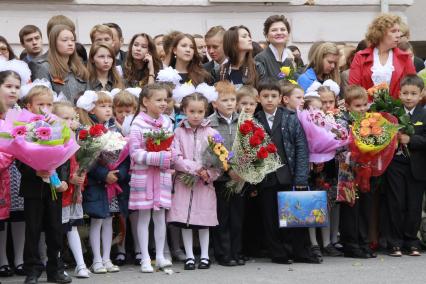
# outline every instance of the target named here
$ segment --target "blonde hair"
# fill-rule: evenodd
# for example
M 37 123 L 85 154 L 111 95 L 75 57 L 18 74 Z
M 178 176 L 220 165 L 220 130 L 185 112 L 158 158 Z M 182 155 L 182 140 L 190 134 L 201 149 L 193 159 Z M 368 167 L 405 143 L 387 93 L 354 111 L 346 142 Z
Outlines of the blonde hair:
M 114 96 L 113 103 L 113 107 L 134 107 L 136 111 L 137 106 L 137 102 L 136 97 L 129 92 L 125 90 L 121 90 L 119 93 Z
M 60 110 L 64 108 L 70 108 L 74 110 L 75 110 L 74 107 L 71 102 L 65 101 L 61 101 L 59 102 L 54 102 L 53 107 L 52 113 L 56 115 L 59 115 L 61 111 Z
M 112 88 L 120 88 L 120 89 L 124 87 L 124 84 L 116 68 L 115 69 L 116 61 L 115 54 L 111 46 L 110 45 L 102 44 L 96 44 L 92 45 L 89 53 L 89 57 L 87 65 L 87 67 L 89 75 L 89 80 L 92 84 L 93 83 L 97 80 L 97 73 L 95 63 L 93 62 L 94 58 L 94 57 L 100 48 L 104 48 L 107 49 L 111 56 L 113 60 L 111 69 L 108 72 L 108 76 L 109 74 L 112 78 Z
M 89 115 L 89 112 L 81 108 L 77 108 L 77 110 L 76 110 L 78 114 L 80 119 L 80 123 L 84 125 L 92 126 L 96 124 L 95 121 L 92 120 Z M 98 99 L 95 103 L 95 107 L 100 104 L 109 103 L 111 103 L 112 105 L 113 101 L 112 98 L 106 93 L 102 91 L 97 91 L 99 92 L 96 92 Z
M 374 47 L 378 45 L 385 36 L 388 30 L 396 24 L 401 25 L 402 20 L 398 15 L 392 14 L 382 14 L 377 16 L 370 25 L 367 31 L 365 38 L 369 45 Z
M 237 103 L 244 97 L 249 97 L 254 99 L 255 100 L 258 95 L 258 91 L 253 87 L 248 85 L 244 85 L 236 92 L 237 96 Z
M 352 101 L 359 99 L 363 99 L 367 100 L 368 99 L 368 95 L 366 89 L 358 85 L 351 85 L 345 88 L 345 102 L 348 106 L 349 105 L 353 102 Z
M 81 79 L 86 80 L 88 79 L 88 73 L 86 68 L 79 58 L 75 49 L 73 54 L 69 58 L 67 62 L 64 58 L 58 53 L 56 45 L 59 36 L 61 32 L 65 30 L 70 31 L 73 35 L 75 40 L 76 36 L 73 30 L 69 27 L 65 25 L 55 25 L 52 29 L 49 35 L 49 50 L 48 54 L 49 70 L 50 73 L 53 78 L 58 78 L 63 79 L 67 76 L 68 72 L 72 72 L 75 76 Z
M 95 34 L 97 33 L 106 34 L 110 35 L 112 41 L 113 37 L 113 33 L 110 27 L 107 26 L 102 24 L 98 24 L 93 27 L 90 32 L 90 38 L 92 43 L 94 43 L 95 38 Z
M 53 95 L 54 97 L 53 91 L 49 88 L 45 86 L 41 85 L 37 85 L 30 89 L 30 90 L 26 96 L 22 99 L 22 103 L 25 105 L 29 104 L 33 104 L 32 103 L 35 97 L 41 96 L 44 95 L 50 95 L 53 103 Z
M 328 55 L 334 55 L 340 57 L 340 51 L 334 43 L 326 42 L 319 45 L 315 50 L 312 56 L 312 60 L 307 67 L 314 68 L 315 74 L 320 75 L 324 75 L 322 79 L 324 80 L 330 79 L 334 81 L 338 84 L 340 84 L 340 79 L 339 68 L 338 64 L 339 60 L 337 60 L 336 65 L 333 71 L 329 74 L 323 74 L 323 59 Z
M 304 93 L 304 91 L 302 87 L 301 87 L 297 84 L 295 84 L 281 80 L 280 82 L 279 80 L 280 91 L 282 96 L 290 97 L 292 93 L 295 89 L 299 89 L 300 90 Z
M 236 97 L 237 93 L 236 89 L 234 85 L 228 81 L 220 81 L 215 84 L 216 91 L 218 92 L 219 96 L 225 94 L 234 94 Z

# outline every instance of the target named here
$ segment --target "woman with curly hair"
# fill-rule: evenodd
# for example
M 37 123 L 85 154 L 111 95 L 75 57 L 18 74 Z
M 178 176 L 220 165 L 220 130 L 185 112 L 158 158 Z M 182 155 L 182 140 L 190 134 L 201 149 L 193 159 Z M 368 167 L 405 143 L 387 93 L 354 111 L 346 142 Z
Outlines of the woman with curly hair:
M 367 89 L 375 85 L 382 83 L 387 83 L 390 87 L 390 94 L 395 98 L 399 98 L 400 82 L 403 77 L 409 74 L 415 74 L 415 67 L 408 53 L 401 51 L 397 46 L 400 40 L 401 35 L 400 26 L 402 22 L 401 17 L 391 14 L 382 14 L 375 18 L 369 27 L 365 37 L 369 47 L 357 53 L 351 65 L 349 80 L 349 85 L 359 85 Z

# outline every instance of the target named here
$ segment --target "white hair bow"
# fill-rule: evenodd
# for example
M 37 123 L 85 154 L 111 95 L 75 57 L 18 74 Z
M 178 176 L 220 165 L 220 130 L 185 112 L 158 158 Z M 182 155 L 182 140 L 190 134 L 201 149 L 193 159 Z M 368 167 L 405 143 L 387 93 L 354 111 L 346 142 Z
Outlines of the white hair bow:
M 209 103 L 210 103 L 217 100 L 218 96 L 218 92 L 216 91 L 215 87 L 209 85 L 205 83 L 201 83 L 196 87 L 195 92 L 197 92 L 203 94 L 207 99 Z
M 314 81 L 310 87 L 308 88 L 306 93 L 305 96 L 305 98 L 307 94 L 313 92 L 317 92 L 320 87 L 324 86 L 329 88 L 335 95 L 336 96 L 338 96 L 340 92 L 340 88 L 338 84 L 334 81 L 330 79 L 324 81 L 322 85 L 319 81 Z
M 22 99 L 27 96 L 31 89 L 36 86 L 44 86 L 50 89 L 52 89 L 51 83 L 47 80 L 44 78 L 40 79 L 36 79 L 34 82 L 21 86 L 20 93 L 20 99 Z
M 169 66 L 163 69 L 158 72 L 156 80 L 159 82 L 170 82 L 174 84 L 176 86 L 180 85 L 180 80 L 181 82 L 182 78 L 177 71 L 177 70 Z
M 21 86 L 27 84 L 31 82 L 31 71 L 26 63 L 23 61 L 15 59 L 10 60 L 6 60 L 2 57 L 0 57 L 0 72 L 7 71 L 12 71 L 16 73 L 20 76 L 21 84 Z
M 77 101 L 76 106 L 89 112 L 90 111 L 91 111 L 95 108 L 97 100 L 98 100 L 98 93 L 92 90 L 88 90 L 84 92 L 84 93 Z M 102 92 L 113 98 L 112 94 L 110 92 L 106 91 L 100 91 Z
M 176 103 L 180 104 L 183 98 L 195 92 L 196 90 L 192 83 L 190 82 L 188 82 L 186 83 L 176 87 L 173 91 L 173 99 L 174 99 Z
M 138 87 L 133 87 L 135 88 L 127 88 L 124 90 L 128 92 L 137 98 L 139 98 L 140 94 L 142 90 L 142 89 Z M 114 88 L 110 93 L 113 98 L 122 90 L 118 88 Z

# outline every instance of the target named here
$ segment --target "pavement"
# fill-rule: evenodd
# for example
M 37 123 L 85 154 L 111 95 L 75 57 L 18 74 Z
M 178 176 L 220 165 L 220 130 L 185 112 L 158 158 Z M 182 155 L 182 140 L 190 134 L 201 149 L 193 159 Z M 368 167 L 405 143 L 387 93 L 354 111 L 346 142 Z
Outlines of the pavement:
M 243 283 L 289 283 L 293 284 L 306 283 L 337 283 L 341 284 L 358 283 L 364 284 L 371 283 L 377 284 L 386 283 L 411 284 L 426 283 L 426 255 L 418 257 L 403 256 L 402 258 L 395 258 L 384 255 L 380 255 L 375 259 L 360 260 L 340 257 L 336 258 L 325 257 L 323 264 L 295 264 L 289 265 L 273 264 L 265 259 L 256 259 L 248 262 L 245 266 L 233 267 L 224 267 L 214 264 L 207 270 L 183 271 L 183 263 L 176 262 L 172 268 L 173 273 L 169 274 L 160 270 L 152 274 L 142 274 L 137 266 L 126 265 L 122 267 L 120 272 L 112 274 L 97 275 L 91 274 L 90 279 L 78 279 L 74 278 L 72 283 L 91 284 L 97 283 L 104 284 L 153 283 L 191 284 L 224 283 L 236 284 Z M 11 278 L 0 278 L 1 284 L 23 283 L 24 277 L 13 277 Z M 46 283 L 46 277 L 44 273 L 38 283 Z M 68 272 L 72 275 L 72 271 Z

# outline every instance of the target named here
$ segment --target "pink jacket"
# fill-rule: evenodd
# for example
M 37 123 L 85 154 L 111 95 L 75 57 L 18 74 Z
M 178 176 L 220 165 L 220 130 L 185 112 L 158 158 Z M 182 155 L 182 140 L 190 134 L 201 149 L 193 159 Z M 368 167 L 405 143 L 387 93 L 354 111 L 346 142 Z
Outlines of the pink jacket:
M 174 193 L 172 196 L 172 206 L 168 216 L 168 222 L 177 222 L 194 225 L 207 226 L 215 226 L 218 224 L 216 207 L 216 195 L 213 183 L 221 174 L 221 170 L 210 168 L 208 172 L 210 179 L 206 185 L 200 178 L 192 188 L 187 188 L 179 179 L 179 172 L 195 175 L 196 172 L 203 167 L 202 162 L 202 158 L 208 146 L 208 136 L 213 136 L 219 132 L 208 126 L 208 121 L 203 122 L 203 124 L 194 131 L 185 120 L 175 131 L 174 149 L 177 155 L 175 166 L 177 173 L 174 183 Z
M 11 204 L 10 188 L 10 184 L 9 167 L 12 163 L 14 159 L 11 155 L 1 152 L 0 153 L 0 220 L 4 220 L 9 218 L 9 212 Z
M 173 158 L 171 151 L 151 152 L 146 151 L 145 144 L 144 133 L 156 130 L 160 130 L 162 128 L 171 132 L 173 131 L 173 125 L 171 121 L 167 116 L 163 115 L 157 120 L 142 112 L 132 122 L 129 144 L 129 152 L 131 159 L 131 177 L 130 186 L 129 209 L 134 210 L 141 210 L 152 209 L 157 210 L 161 208 L 169 209 L 171 205 L 172 173 L 171 166 Z

